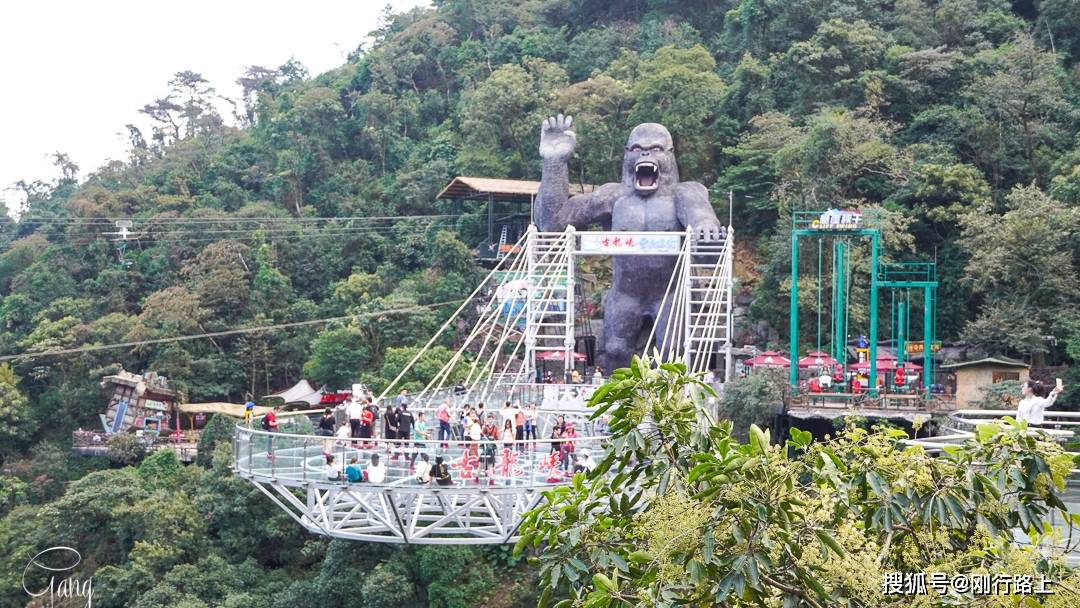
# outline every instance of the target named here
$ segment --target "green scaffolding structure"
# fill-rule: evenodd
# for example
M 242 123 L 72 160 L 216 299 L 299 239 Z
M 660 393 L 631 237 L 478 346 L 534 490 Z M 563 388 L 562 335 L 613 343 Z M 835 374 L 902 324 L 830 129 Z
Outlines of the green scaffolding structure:
M 924 365 L 923 371 L 924 389 L 929 393 L 932 385 L 933 361 L 930 351 L 935 338 L 937 277 L 935 263 L 920 262 L 881 264 L 881 230 L 862 225 L 862 217 L 857 212 L 826 211 L 794 211 L 791 244 L 791 284 L 789 318 L 790 324 L 790 384 L 794 389 L 798 387 L 799 332 L 798 293 L 800 237 L 816 237 L 819 241 L 818 254 L 819 282 L 821 273 L 822 239 L 833 238 L 833 270 L 834 274 L 831 336 L 833 357 L 846 367 L 847 323 L 847 289 L 845 278 L 851 270 L 846 241 L 853 238 L 866 238 L 870 240 L 870 269 L 868 352 L 869 359 L 868 390 L 873 395 L 877 390 L 877 351 L 879 324 L 878 314 L 880 289 L 893 290 L 892 331 L 898 338 L 898 358 L 903 356 L 904 341 L 910 338 L 905 331 L 911 311 L 909 302 L 898 309 L 895 304 L 896 290 L 923 289 Z M 820 346 L 820 320 L 818 341 Z
M 925 392 L 929 393 L 933 384 L 934 364 L 932 353 L 932 346 L 936 341 L 936 324 L 937 282 L 936 262 L 904 262 L 883 265 L 880 276 L 876 282 L 878 288 L 889 289 L 893 292 L 892 323 L 898 363 L 905 363 L 906 343 L 911 339 L 908 328 L 913 311 L 910 291 L 922 289 L 923 294 L 922 310 L 923 316 L 923 380 Z

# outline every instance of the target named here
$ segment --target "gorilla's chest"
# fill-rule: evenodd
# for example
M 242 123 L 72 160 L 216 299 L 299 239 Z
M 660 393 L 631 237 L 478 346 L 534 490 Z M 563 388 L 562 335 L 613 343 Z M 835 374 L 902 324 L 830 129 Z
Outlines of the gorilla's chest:
M 677 217 L 674 197 L 657 194 L 646 198 L 633 194 L 622 196 L 615 202 L 612 213 L 612 229 L 618 231 L 677 231 L 683 229 Z

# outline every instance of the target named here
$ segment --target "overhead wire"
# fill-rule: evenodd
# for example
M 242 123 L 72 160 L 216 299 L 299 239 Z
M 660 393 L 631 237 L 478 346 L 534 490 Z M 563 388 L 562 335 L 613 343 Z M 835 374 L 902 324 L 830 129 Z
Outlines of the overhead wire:
M 275 242 L 293 239 L 314 238 L 329 236 L 370 236 L 387 235 L 388 230 L 396 227 L 396 225 L 372 226 L 329 228 L 299 228 L 243 231 L 218 231 L 210 230 L 194 232 L 177 232 L 141 233 L 129 235 L 128 239 L 116 239 L 104 240 L 91 237 L 95 235 L 69 235 L 70 238 L 79 240 L 78 245 L 87 245 L 97 242 L 108 244 L 123 243 L 149 246 L 162 243 L 203 243 L 228 240 L 237 241 L 266 241 Z M 426 229 L 440 225 L 437 221 L 415 224 L 415 228 Z M 10 247 L 10 243 L 0 248 L 1 251 Z M 447 228 L 451 228 L 451 224 L 443 224 Z M 193 236 L 182 236 L 190 233 Z
M 15 354 L 0 355 L 0 361 L 35 359 L 48 356 L 56 356 L 115 349 L 194 340 L 275 330 L 321 324 L 407 312 L 464 303 L 467 299 L 454 300 L 360 313 L 317 319 L 243 328 L 238 328 L 190 335 L 169 337 L 90 346 Z
M 128 240 L 144 236 L 176 236 L 188 234 L 203 235 L 226 234 L 253 234 L 258 232 L 273 233 L 285 233 L 301 231 L 346 230 L 382 230 L 406 223 L 402 219 L 377 223 L 354 223 L 342 224 L 336 223 L 317 225 L 292 225 L 282 224 L 260 225 L 239 228 L 230 226 L 218 226 L 214 225 L 165 227 L 161 226 L 145 226 L 128 231 Z M 409 222 L 414 225 L 437 224 L 460 216 L 444 216 L 413 219 Z M 67 227 L 68 234 L 75 236 L 106 236 L 119 235 L 119 233 L 90 230 L 79 232 L 73 232 L 71 227 Z
M 200 242 L 224 240 L 238 240 L 267 238 L 272 240 L 295 237 L 311 237 L 354 234 L 359 235 L 385 235 L 393 226 L 374 227 L 340 228 L 309 230 L 264 230 L 229 232 L 217 232 L 211 231 L 176 234 L 167 232 L 131 235 L 129 238 L 109 241 L 114 242 L 126 241 L 130 243 L 147 242 Z M 439 225 L 433 222 L 414 226 L 424 229 Z M 205 235 L 229 235 L 227 236 L 207 236 Z M 183 236 L 183 234 L 192 234 L 192 236 Z
M 462 214 L 418 214 L 414 215 L 378 216 L 334 216 L 312 217 L 281 217 L 273 216 L 251 217 L 160 217 L 138 218 L 131 217 L 105 218 L 22 218 L 14 225 L 31 224 L 54 224 L 103 225 L 114 226 L 117 221 L 130 221 L 134 223 L 155 224 L 194 224 L 217 223 L 309 223 L 343 221 L 396 221 L 421 218 L 434 218 L 457 217 Z
M 332 223 L 318 224 L 304 223 L 292 225 L 283 221 L 239 230 L 232 227 L 207 224 L 192 230 L 197 225 L 184 225 L 174 224 L 163 230 L 158 226 L 152 227 L 148 233 L 145 227 L 135 231 L 125 239 L 116 238 L 108 239 L 109 243 L 127 242 L 133 244 L 174 243 L 203 243 L 221 240 L 262 240 L 273 241 L 295 238 L 330 236 L 367 235 L 383 234 L 405 221 L 412 221 L 414 226 L 425 229 L 456 218 L 461 215 L 415 215 L 411 216 L 387 216 L 360 218 L 290 218 L 296 220 L 315 219 Z M 89 245 L 107 235 L 90 225 L 67 225 L 66 236 L 76 241 L 79 246 Z M 0 245 L 0 251 L 8 250 L 15 241 Z M 357 224 L 339 225 L 339 220 L 353 222 Z M 77 228 L 86 228 L 85 232 L 72 231 Z

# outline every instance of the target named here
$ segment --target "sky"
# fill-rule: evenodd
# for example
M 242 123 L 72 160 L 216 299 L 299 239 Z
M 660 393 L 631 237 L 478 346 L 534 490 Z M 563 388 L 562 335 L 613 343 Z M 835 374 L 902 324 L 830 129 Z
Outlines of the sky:
M 124 0 L 80 1 L 35 0 L 0 4 L 0 200 L 14 213 L 21 197 L 10 187 L 18 180 L 51 182 L 59 175 L 50 157 L 57 150 L 68 154 L 84 176 L 110 159 L 125 159 L 128 145 L 125 124 L 136 123 L 149 140 L 148 120 L 137 112 L 143 105 L 167 94 L 167 81 L 178 71 L 191 70 L 202 74 L 219 93 L 238 100 L 241 92 L 235 81 L 246 65 L 278 66 L 295 57 L 314 75 L 342 64 L 378 25 L 384 7 L 389 3 L 396 12 L 430 3 L 422 0 L 285 1 L 189 0 L 174 4 Z

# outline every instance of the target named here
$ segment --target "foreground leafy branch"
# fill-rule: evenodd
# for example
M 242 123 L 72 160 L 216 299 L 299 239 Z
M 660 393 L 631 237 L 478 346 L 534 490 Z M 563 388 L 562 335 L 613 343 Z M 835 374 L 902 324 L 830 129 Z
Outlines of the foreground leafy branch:
M 540 566 L 544 589 L 540 605 L 606 607 L 623 606 L 775 606 L 780 607 L 982 605 L 1073 606 L 1079 599 L 1080 575 L 1067 569 L 1060 557 L 1064 540 L 1048 525 L 1052 512 L 1080 527 L 1080 516 L 1067 514 L 1061 495 L 1073 460 L 1059 445 L 1017 423 L 980 426 L 975 437 L 937 457 L 898 443 L 907 435 L 895 429 L 868 431 L 850 426 L 834 439 L 814 443 L 810 433 L 794 429 L 784 445 L 774 445 L 770 432 L 751 425 L 748 443 L 733 439 L 731 422 L 714 423 L 698 404 L 711 389 L 686 373 L 684 366 L 645 357 L 618 371 L 592 398 L 595 416 L 611 415 L 612 438 L 607 456 L 592 473 L 575 477 L 572 485 L 545 492 L 546 503 L 526 515 L 516 553 L 531 552 Z M 885 595 L 882 582 L 889 572 L 916 573 L 1032 575 L 1057 581 L 1056 595 L 1042 596 Z M 1025 530 L 1035 547 L 1019 547 L 1010 543 L 1013 529 Z

